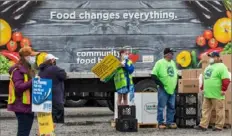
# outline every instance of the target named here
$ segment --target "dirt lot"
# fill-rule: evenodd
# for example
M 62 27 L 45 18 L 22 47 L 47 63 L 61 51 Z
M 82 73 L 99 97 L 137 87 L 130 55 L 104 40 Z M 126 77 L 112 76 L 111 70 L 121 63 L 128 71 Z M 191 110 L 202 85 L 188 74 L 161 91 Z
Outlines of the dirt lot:
M 141 136 L 177 136 L 231 136 L 231 130 L 225 130 L 222 132 L 214 132 L 211 130 L 209 130 L 205 132 L 200 132 L 193 129 L 186 129 L 168 130 L 164 130 L 162 131 L 157 129 L 151 128 L 142 128 L 136 133 L 122 133 L 115 131 L 115 129 L 111 127 L 110 122 L 110 121 L 113 117 L 113 113 L 108 110 L 108 108 L 70 108 L 66 110 L 65 116 L 66 115 L 65 121 L 66 123 L 62 126 L 58 127 L 60 128 L 56 130 L 57 136 L 136 136 L 134 135 Z M 16 131 L 17 123 L 15 117 L 14 119 L 14 114 L 7 112 L 3 109 L 1 109 L 0 112 L 0 136 L 14 136 L 16 135 Z M 37 125 L 36 119 L 34 122 L 33 128 L 31 132 L 31 136 L 35 136 Z

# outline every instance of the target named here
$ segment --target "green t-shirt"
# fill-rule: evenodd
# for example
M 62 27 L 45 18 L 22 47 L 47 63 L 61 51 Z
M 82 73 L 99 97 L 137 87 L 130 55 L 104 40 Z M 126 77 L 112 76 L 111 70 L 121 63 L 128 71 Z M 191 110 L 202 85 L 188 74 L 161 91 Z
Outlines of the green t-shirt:
M 221 99 L 225 99 L 225 97 L 226 96 L 222 95 L 222 79 L 230 78 L 229 77 L 229 75 L 227 67 L 222 63 L 216 63 L 211 65 L 210 65 L 205 69 L 204 74 L 204 97 L 209 98 Z
M 153 66 L 152 74 L 157 76 L 164 86 L 164 88 L 168 94 L 174 94 L 177 83 L 177 70 L 175 62 L 171 60 L 172 61 L 167 61 L 166 59 L 162 59 L 158 61 L 157 61 L 154 67 Z

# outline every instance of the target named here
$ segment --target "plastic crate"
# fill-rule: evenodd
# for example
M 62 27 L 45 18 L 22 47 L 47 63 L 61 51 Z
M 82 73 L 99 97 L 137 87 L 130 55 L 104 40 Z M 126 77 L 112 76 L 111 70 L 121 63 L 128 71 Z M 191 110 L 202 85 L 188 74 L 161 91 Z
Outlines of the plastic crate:
M 119 105 L 118 108 L 118 118 L 121 119 L 131 118 L 135 119 L 136 117 L 136 110 L 134 104 L 133 106 L 125 105 Z
M 188 107 L 176 107 L 176 117 L 198 117 L 198 112 L 199 114 L 197 106 L 190 106 Z
M 176 106 L 185 106 L 183 107 L 188 106 L 196 106 L 198 103 L 198 94 L 192 93 L 194 94 L 190 93 L 192 94 L 180 94 L 180 93 L 176 95 Z
M 197 117 L 195 118 L 176 118 L 176 123 L 179 128 L 194 128 L 195 125 L 196 127 L 199 123 L 199 119 Z
M 136 132 L 138 131 L 137 124 L 138 123 L 137 119 L 129 118 L 131 119 L 116 119 L 116 130 L 122 132 Z

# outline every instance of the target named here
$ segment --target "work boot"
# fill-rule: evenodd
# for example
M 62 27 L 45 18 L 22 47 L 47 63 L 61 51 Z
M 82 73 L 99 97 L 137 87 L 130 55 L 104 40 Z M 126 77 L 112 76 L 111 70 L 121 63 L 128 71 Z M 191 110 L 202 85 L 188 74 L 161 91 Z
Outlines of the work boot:
M 176 123 L 173 123 L 166 126 L 168 127 L 166 128 L 171 129 L 177 129 L 177 127 Z
M 215 127 L 211 130 L 216 131 L 221 131 L 223 130 Z
M 162 123 L 163 124 L 159 124 L 158 127 L 160 129 L 166 129 L 166 127 L 167 129 L 166 124 Z
M 208 129 L 201 126 L 196 126 L 194 127 L 196 130 L 207 131 L 207 130 Z

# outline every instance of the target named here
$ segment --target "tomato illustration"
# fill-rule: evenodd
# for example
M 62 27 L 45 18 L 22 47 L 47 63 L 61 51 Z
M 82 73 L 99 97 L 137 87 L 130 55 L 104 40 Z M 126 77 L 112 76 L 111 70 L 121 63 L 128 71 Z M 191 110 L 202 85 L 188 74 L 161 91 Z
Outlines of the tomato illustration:
M 17 48 L 18 46 L 16 42 L 11 40 L 7 43 L 7 49 L 12 52 L 14 52 Z
M 12 37 L 13 41 L 18 42 L 20 42 L 23 38 L 23 36 L 21 32 L 14 32 Z
M 27 38 L 23 38 L 20 43 L 20 45 L 22 48 L 26 46 L 31 46 L 31 41 Z

